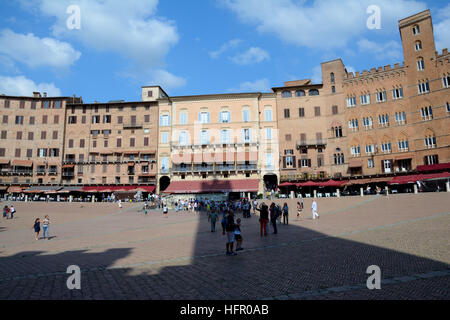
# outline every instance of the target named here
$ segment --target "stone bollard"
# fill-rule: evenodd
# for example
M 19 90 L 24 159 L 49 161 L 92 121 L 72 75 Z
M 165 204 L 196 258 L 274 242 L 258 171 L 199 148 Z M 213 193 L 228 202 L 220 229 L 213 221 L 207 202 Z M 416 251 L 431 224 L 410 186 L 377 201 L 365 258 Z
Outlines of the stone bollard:
M 337 197 L 340 198 L 340 190 L 338 189 L 337 188 L 336 193 Z
M 95 196 L 92 196 L 92 203 L 96 202 L 95 201 Z
M 388 186 L 385 187 L 386 195 L 387 197 L 389 194 L 389 190 Z
M 449 192 L 450 192 L 450 181 L 447 181 L 446 184 L 446 191 Z
M 360 193 L 361 197 L 364 197 L 364 192 L 363 188 L 360 188 Z
M 291 193 L 290 198 L 292 199 L 296 198 L 295 197 L 294 191 L 291 191 Z
M 417 184 L 414 184 L 414 194 L 418 194 L 418 189 Z
M 73 202 L 73 197 L 71 194 L 69 197 L 69 202 Z
M 28 202 L 28 195 L 25 195 L 25 202 Z
M 314 198 L 317 198 L 317 190 L 314 190 Z

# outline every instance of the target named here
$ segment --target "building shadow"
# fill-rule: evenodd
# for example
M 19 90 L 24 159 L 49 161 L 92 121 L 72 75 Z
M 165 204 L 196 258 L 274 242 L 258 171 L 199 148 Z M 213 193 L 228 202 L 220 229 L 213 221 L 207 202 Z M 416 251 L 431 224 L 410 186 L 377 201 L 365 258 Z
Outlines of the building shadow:
M 256 216 L 246 220 L 243 229 L 244 244 L 245 250 L 232 257 L 225 255 L 225 237 L 220 232 L 210 233 L 205 213 L 191 216 L 198 221 L 192 256 L 163 260 L 150 256 L 129 265 L 121 265 L 119 261 L 129 256 L 134 248 L 113 248 L 98 252 L 82 250 L 48 254 L 44 251 L 33 251 L 23 252 L 0 259 L 0 299 L 104 299 L 111 300 L 134 299 L 171 300 L 256 300 L 271 298 L 284 299 L 450 299 L 450 264 L 369 244 L 330 236 L 299 225 L 280 225 L 278 234 L 260 238 Z M 70 275 L 65 272 L 70 265 L 78 265 L 82 270 L 81 290 L 68 290 L 65 283 Z M 369 275 L 365 272 L 370 265 L 379 266 L 382 273 L 381 290 L 368 290 L 365 285 Z

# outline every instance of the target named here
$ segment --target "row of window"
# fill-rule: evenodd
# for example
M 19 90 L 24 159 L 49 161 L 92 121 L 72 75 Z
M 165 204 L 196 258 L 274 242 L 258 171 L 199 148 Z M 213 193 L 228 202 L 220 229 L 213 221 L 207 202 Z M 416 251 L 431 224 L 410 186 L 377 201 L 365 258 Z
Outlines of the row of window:
M 207 124 L 211 123 L 210 112 L 203 111 L 198 114 L 198 122 L 201 124 Z M 231 123 L 231 111 L 223 111 L 219 113 L 219 120 L 218 118 L 219 123 Z M 160 126 L 171 126 L 171 118 L 169 114 L 164 114 L 160 116 Z M 242 110 L 242 122 L 251 122 L 250 112 L 249 108 Z M 180 118 L 179 125 L 188 125 L 188 113 L 184 111 L 180 113 Z M 265 109 L 264 113 L 265 117 L 265 121 L 269 122 L 273 121 L 272 110 L 270 109 Z
M 115 161 L 119 162 L 126 161 L 136 161 L 134 160 L 149 161 L 155 158 L 150 156 L 150 154 L 142 154 L 138 157 L 134 155 L 129 155 L 125 156 L 117 155 L 115 157 Z M 113 161 L 112 156 L 107 155 L 103 155 L 100 157 L 94 154 L 89 155 L 90 162 L 95 162 L 100 161 L 104 162 Z M 66 163 L 67 162 L 75 162 L 76 155 L 72 154 L 67 154 L 65 158 Z M 85 155 L 83 154 L 79 154 L 78 157 L 78 162 L 85 162 Z
M 83 106 L 82 109 L 82 113 L 85 114 L 87 113 L 88 108 L 92 110 L 96 113 L 100 112 L 99 111 L 99 106 L 95 105 L 90 107 L 86 106 Z M 111 106 L 107 105 L 105 107 L 105 112 L 108 113 L 110 112 L 110 107 Z M 77 107 L 73 106 L 71 108 L 71 113 L 74 114 L 75 114 L 76 110 L 76 108 Z M 120 112 L 124 111 L 124 106 L 118 106 L 117 108 Z M 131 110 L 133 111 L 135 111 L 137 110 L 137 106 L 133 105 L 135 106 L 131 106 Z M 150 106 L 145 106 L 145 110 L 150 110 Z
M 103 115 L 103 119 L 102 120 L 100 115 L 95 115 L 91 117 L 91 123 L 93 124 L 97 124 L 104 123 L 108 124 L 112 123 L 112 116 L 110 115 Z M 68 124 L 76 124 L 77 122 L 77 116 L 69 116 L 68 119 Z M 130 124 L 137 124 L 137 116 L 132 115 L 134 116 L 130 116 Z M 122 116 L 117 116 L 117 124 L 124 124 L 124 117 Z M 145 123 L 149 123 L 150 121 L 150 115 L 144 115 L 143 119 Z M 81 122 L 82 124 L 86 124 L 86 116 L 81 116 Z
M 143 140 L 143 145 L 146 147 L 150 145 L 150 138 L 148 137 L 144 137 Z M 130 138 L 129 141 L 129 147 L 135 147 L 136 145 L 136 138 Z M 69 139 L 67 144 L 68 148 L 75 148 L 74 140 L 73 139 Z M 122 138 L 117 138 L 116 141 L 116 147 L 121 149 L 122 145 Z M 80 139 L 79 144 L 79 148 L 85 148 L 86 144 L 85 139 Z M 103 147 L 107 148 L 111 147 L 108 139 L 104 139 L 103 142 Z M 95 148 L 99 147 L 98 141 L 96 140 L 92 140 L 92 148 Z
M 45 100 L 40 102 L 35 101 L 31 101 L 31 102 L 30 106 L 32 110 L 36 109 L 39 104 L 41 109 L 61 109 L 62 105 L 62 101 L 58 100 L 54 101 Z M 3 105 L 5 109 L 9 109 L 11 104 L 9 103 L 13 100 L 4 100 L 4 101 Z M 25 109 L 25 100 L 20 100 L 19 104 L 19 108 L 21 109 Z
M 36 153 L 37 157 L 41 158 L 50 157 L 59 157 L 60 153 L 59 149 L 57 148 L 49 148 L 51 149 L 43 148 L 38 148 Z M 16 148 L 14 157 L 19 158 L 23 157 L 22 150 L 23 149 L 18 148 Z M 26 154 L 24 155 L 28 158 L 32 158 L 33 156 L 33 149 L 26 149 Z M 5 157 L 6 153 L 6 149 L 4 148 L 0 148 L 0 157 Z
M 0 134 L 0 139 L 2 139 L 3 140 L 8 138 L 8 132 L 3 130 L 2 130 Z M 21 131 L 17 131 L 16 134 L 16 140 L 21 140 L 25 137 L 23 137 L 23 132 Z M 32 141 L 34 140 L 34 132 L 28 132 L 27 136 L 27 140 Z M 41 140 L 46 140 L 47 138 L 47 131 L 41 131 Z M 52 138 L 53 140 L 57 140 L 59 131 L 53 131 Z
M 222 129 L 220 132 L 220 144 L 228 144 L 232 143 L 231 136 L 231 129 Z M 189 131 L 179 131 L 178 136 L 178 144 L 182 146 L 190 145 Z M 211 139 L 210 138 L 210 130 L 201 130 L 199 136 L 199 143 L 203 145 L 210 144 Z M 252 130 L 247 128 L 241 130 L 241 143 L 252 143 Z M 169 144 L 169 132 L 161 132 L 161 144 Z M 266 139 L 272 139 L 272 128 L 266 128 Z
M 306 96 L 306 91 L 304 90 L 298 90 L 294 92 L 295 97 L 302 97 Z M 291 98 L 292 96 L 292 92 L 287 90 L 286 90 L 281 93 L 282 98 Z M 319 94 L 319 90 L 317 89 L 311 89 L 308 91 L 308 95 L 311 96 L 318 96 Z
M 24 125 L 25 119 L 25 117 L 21 115 L 17 115 L 19 116 L 15 116 L 15 124 L 20 125 Z M 28 124 L 31 125 L 35 125 L 36 123 L 36 118 L 35 116 L 31 116 L 30 115 Z M 8 124 L 9 120 L 9 119 L 8 115 L 3 115 L 2 120 L 2 124 Z M 49 124 L 48 121 L 48 115 L 43 115 L 41 124 Z M 53 124 L 59 124 L 59 119 L 60 119 L 59 115 L 54 115 L 53 120 Z
M 386 91 L 380 91 L 375 93 L 375 97 L 378 104 L 379 103 L 387 101 L 387 98 Z M 403 97 L 403 88 L 394 88 L 392 91 L 392 98 L 395 100 L 404 98 Z M 367 94 L 362 94 L 360 97 L 360 101 L 361 105 L 367 105 L 371 103 L 371 95 L 366 93 Z M 354 107 L 357 105 L 357 101 L 356 96 L 350 96 L 348 97 L 347 98 L 347 107 Z
M 437 147 L 436 140 L 436 136 L 428 136 L 424 138 L 425 146 L 429 149 Z M 398 148 L 398 152 L 409 152 L 409 140 L 399 140 L 397 143 Z M 392 153 L 392 146 L 391 142 L 384 142 L 380 144 L 381 152 L 386 153 Z M 367 155 L 371 155 L 375 154 L 378 149 L 378 145 L 365 145 L 365 152 Z M 350 152 L 353 157 L 361 156 L 361 150 L 359 144 L 354 146 L 350 147 Z

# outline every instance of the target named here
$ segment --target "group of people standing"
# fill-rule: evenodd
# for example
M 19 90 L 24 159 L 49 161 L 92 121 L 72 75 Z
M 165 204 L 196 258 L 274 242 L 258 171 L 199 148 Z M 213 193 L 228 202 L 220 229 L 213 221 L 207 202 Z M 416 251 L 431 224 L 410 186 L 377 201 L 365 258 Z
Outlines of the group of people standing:
M 6 204 L 3 209 L 3 218 L 9 219 L 13 219 L 16 212 L 16 211 L 13 205 L 12 204 L 10 209 Z
M 42 222 L 43 232 L 43 239 L 47 239 L 50 240 L 49 230 L 50 220 L 48 215 L 47 214 Z M 40 223 L 40 218 L 37 218 L 34 223 L 33 228 L 36 235 L 36 240 L 39 240 L 39 234 L 41 229 L 40 227 L 41 221 Z
M 274 203 L 271 204 L 270 207 L 265 204 L 263 201 L 259 207 L 254 209 L 260 212 L 260 220 L 259 218 L 260 226 L 260 236 L 267 236 L 268 232 L 269 221 L 273 228 L 273 235 L 278 233 L 277 223 L 281 225 L 281 218 L 283 218 L 283 224 L 289 225 L 289 208 L 287 204 L 288 203 L 284 203 L 283 207 Z

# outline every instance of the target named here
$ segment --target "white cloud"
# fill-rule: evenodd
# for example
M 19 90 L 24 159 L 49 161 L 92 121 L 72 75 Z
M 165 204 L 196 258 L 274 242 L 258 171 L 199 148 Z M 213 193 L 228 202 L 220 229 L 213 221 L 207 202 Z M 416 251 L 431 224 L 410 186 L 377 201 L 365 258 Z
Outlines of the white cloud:
M 218 57 L 229 49 L 234 48 L 236 48 L 241 42 L 242 44 L 242 40 L 240 39 L 232 39 L 222 45 L 219 49 L 215 51 L 209 52 L 209 54 L 212 59 L 215 59 L 220 58 Z
M 165 70 L 160 69 L 153 72 L 153 76 L 151 82 L 153 84 L 159 85 L 167 90 L 176 88 L 183 87 L 186 85 L 186 79 L 172 74 Z
M 382 44 L 367 40 L 368 39 L 362 39 L 357 43 L 358 49 L 360 53 L 368 53 L 374 56 L 378 60 L 389 60 L 389 61 L 393 60 L 398 61 L 402 60 L 403 55 L 402 47 L 398 42 L 394 41 L 390 41 Z
M 59 41 L 52 38 L 40 38 L 31 33 L 25 35 L 17 33 L 8 29 L 4 29 L 0 31 L 0 53 L 1 53 L 11 59 L 24 64 L 32 68 L 46 66 L 44 67 L 65 68 L 72 66 L 80 57 L 81 53 L 77 51 L 68 43 Z
M 239 65 L 248 65 L 260 63 L 264 61 L 265 60 L 270 60 L 270 56 L 268 52 L 258 47 L 251 47 L 245 52 L 241 54 L 239 54 L 231 58 L 232 62 Z
M 260 33 L 267 33 L 274 34 L 285 42 L 305 47 L 322 49 L 343 48 L 347 46 L 350 40 L 368 32 L 394 32 L 398 27 L 398 20 L 426 9 L 426 5 L 423 1 L 405 0 L 348 0 L 344 1 L 326 0 L 316 0 L 312 2 L 289 0 L 218 0 L 222 5 L 236 13 L 241 21 L 254 25 Z M 368 30 L 367 23 L 369 16 L 366 12 L 369 5 L 378 5 L 381 10 L 381 24 L 382 30 Z
M 0 76 L 0 93 L 3 94 L 15 96 L 32 96 L 32 92 L 47 92 L 48 96 L 62 96 L 60 89 L 56 88 L 53 83 L 41 83 L 37 84 L 33 81 L 23 76 L 12 77 L 8 77 Z
M 439 22 L 434 25 L 434 29 L 436 40 L 436 48 L 439 53 L 442 49 L 446 48 L 450 48 L 450 31 L 449 33 L 450 27 L 450 3 L 446 7 L 438 11 L 436 17 Z
M 174 22 L 157 16 L 156 11 L 159 0 L 130 0 L 126 1 L 118 0 L 79 0 L 75 2 L 70 0 L 33 0 L 29 1 L 21 0 L 24 6 L 43 15 L 56 18 L 56 23 L 52 26 L 53 36 L 77 39 L 87 47 L 102 51 L 112 51 L 132 60 L 137 67 L 148 69 L 158 69 L 163 67 L 165 58 L 170 49 L 178 42 L 179 38 Z M 67 29 L 66 22 L 70 15 L 66 13 L 67 7 L 73 4 L 79 5 L 81 12 L 81 28 L 72 30 Z
M 253 82 L 247 81 L 249 82 L 244 82 L 240 84 L 239 88 L 233 88 L 226 91 L 230 92 L 234 92 L 236 93 L 243 92 L 266 92 L 270 91 L 270 84 L 268 79 L 264 78 L 265 79 L 260 79 Z

